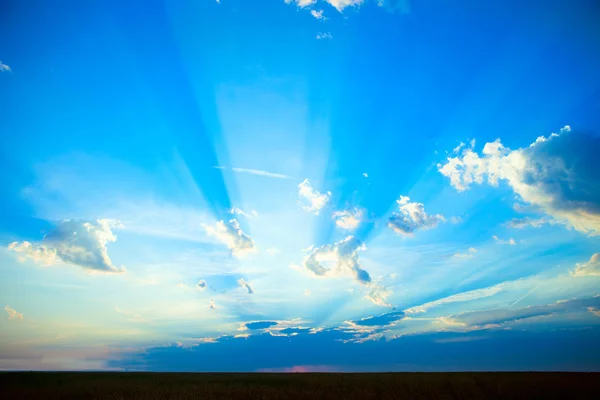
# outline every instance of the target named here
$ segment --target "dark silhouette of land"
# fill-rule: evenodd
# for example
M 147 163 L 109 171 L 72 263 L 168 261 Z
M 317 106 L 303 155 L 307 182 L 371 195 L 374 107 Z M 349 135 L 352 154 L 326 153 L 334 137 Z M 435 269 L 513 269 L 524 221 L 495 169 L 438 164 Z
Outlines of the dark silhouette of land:
M 600 399 L 600 373 L 531 373 L 527 372 L 487 373 L 371 373 L 367 374 L 339 373 L 291 373 L 287 374 L 261 373 L 222 374 L 218 373 L 133 373 L 20 372 L 16 373 L 0 373 L 0 399 L 42 399 L 46 400 L 61 399 L 200 399 L 245 400 L 296 399 L 325 400 L 362 399 L 535 399 Z

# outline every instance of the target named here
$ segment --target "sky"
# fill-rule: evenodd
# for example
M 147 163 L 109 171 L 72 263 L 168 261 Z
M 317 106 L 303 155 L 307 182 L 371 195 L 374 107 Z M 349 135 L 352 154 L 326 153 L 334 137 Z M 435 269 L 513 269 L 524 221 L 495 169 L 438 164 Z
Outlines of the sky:
M 0 303 L 0 370 L 250 371 L 281 372 L 547 370 L 600 371 L 600 28 L 596 1 L 336 0 L 254 0 L 44 1 L 2 1 L 0 12 Z

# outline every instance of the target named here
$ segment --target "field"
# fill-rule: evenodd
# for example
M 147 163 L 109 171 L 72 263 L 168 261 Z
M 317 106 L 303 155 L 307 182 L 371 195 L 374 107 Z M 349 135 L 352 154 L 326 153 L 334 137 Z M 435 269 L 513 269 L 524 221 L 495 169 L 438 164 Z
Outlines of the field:
M 0 373 L 0 399 L 103 399 L 229 399 L 233 400 L 308 399 L 314 400 L 323 399 L 530 399 L 600 399 L 600 374 L 584 373 L 438 373 L 308 374 L 238 374 L 132 373 L 32 373 Z

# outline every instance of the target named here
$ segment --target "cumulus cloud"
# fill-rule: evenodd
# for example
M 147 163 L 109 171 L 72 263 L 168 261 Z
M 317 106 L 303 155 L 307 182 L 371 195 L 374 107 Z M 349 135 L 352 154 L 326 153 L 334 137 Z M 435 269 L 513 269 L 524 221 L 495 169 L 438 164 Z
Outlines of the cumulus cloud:
M 492 237 L 494 240 L 496 244 L 503 245 L 516 245 L 516 241 L 512 238 L 510 238 L 507 240 L 500 239 L 498 236 L 494 235 Z
M 66 220 L 58 224 L 53 231 L 44 236 L 40 243 L 31 243 L 27 241 L 9 243 L 8 249 L 18 253 L 22 262 L 27 257 L 38 263 L 49 265 L 54 264 L 57 258 L 66 263 L 79 266 L 90 270 L 111 273 L 117 273 L 124 272 L 124 268 L 115 267 L 108 255 L 106 245 L 110 242 L 115 242 L 117 238 L 111 230 L 124 227 L 119 221 L 100 219 L 93 222 Z
M 353 230 L 357 228 L 360 223 L 363 213 L 359 208 L 354 208 L 349 210 L 337 211 L 332 214 L 332 217 L 335 221 L 335 223 L 339 228 L 347 230 Z
M 371 278 L 368 272 L 362 268 L 359 258 L 359 251 L 366 250 L 366 246 L 353 236 L 348 237 L 332 245 L 327 244 L 317 248 L 313 248 L 309 255 L 305 257 L 303 265 L 306 270 L 317 276 L 325 276 L 329 277 L 336 276 L 351 276 L 360 283 L 365 284 L 371 282 Z
M 328 3 L 334 7 L 339 11 L 342 12 L 346 7 L 353 6 L 358 6 L 362 4 L 363 4 L 364 0 L 324 0 Z
M 319 20 L 327 20 L 327 19 L 323 14 L 323 10 L 313 10 L 315 9 L 311 10 L 311 15 L 315 18 Z
M 207 285 L 206 281 L 202 279 L 196 284 L 196 288 L 199 290 L 203 290 L 206 289 Z
M 318 34 L 317 32 L 316 38 L 317 40 L 328 39 L 333 39 L 333 38 L 330 32 L 319 32 Z
M 240 278 L 237 282 L 240 287 L 243 287 L 247 289 L 249 295 L 254 293 L 254 291 L 250 284 L 242 278 Z
M 571 271 L 571 275 L 576 277 L 591 276 L 600 276 L 600 253 L 596 253 L 591 256 L 589 261 L 582 263 L 577 263 L 575 269 Z
M 459 191 L 468 190 L 472 184 L 481 184 L 486 180 L 491 186 L 497 186 L 500 181 L 504 181 L 519 196 L 522 201 L 545 213 L 553 219 L 582 232 L 595 235 L 600 233 L 600 160 L 598 156 L 600 149 L 600 137 L 572 132 L 569 126 L 565 126 L 559 133 L 553 133 L 547 137 L 540 136 L 530 146 L 514 150 L 505 147 L 499 139 L 485 144 L 481 155 L 471 149 L 465 149 L 459 156 L 447 158 L 446 164 L 438 164 L 438 171 L 450 180 L 450 184 Z
M 311 5 L 317 1 L 318 0 L 284 0 L 286 4 L 294 4 L 301 8 L 303 8 Z
M 216 238 L 227 245 L 233 255 L 238 257 L 248 253 L 256 251 L 253 240 L 247 235 L 241 229 L 238 221 L 234 218 L 225 223 L 223 220 L 217 222 L 214 227 L 203 225 L 208 235 Z
M 399 209 L 399 213 L 393 213 L 388 222 L 388 226 L 397 233 L 401 235 L 410 236 L 419 230 L 424 230 L 434 228 L 441 222 L 445 222 L 445 218 L 441 214 L 432 215 L 426 214 L 423 203 L 410 202 L 410 198 L 406 196 L 401 196 L 397 202 Z
M 0 72 L 12 72 L 11 68 L 7 65 L 3 63 L 0 60 Z
M 8 315 L 9 320 L 10 319 L 14 319 L 23 320 L 23 314 L 14 309 L 7 305 L 6 304 L 4 308 Z
M 331 196 L 331 191 L 323 194 L 319 192 L 312 187 L 307 178 L 298 185 L 299 193 L 299 200 L 303 209 L 308 212 L 315 213 L 313 214 L 318 215 L 320 211 L 329 201 Z

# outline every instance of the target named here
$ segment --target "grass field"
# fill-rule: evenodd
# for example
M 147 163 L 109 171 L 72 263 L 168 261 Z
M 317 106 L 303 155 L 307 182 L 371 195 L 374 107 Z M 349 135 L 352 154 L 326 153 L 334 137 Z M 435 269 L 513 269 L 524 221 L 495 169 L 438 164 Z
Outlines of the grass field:
M 246 399 L 250 400 L 287 399 L 333 399 L 337 400 L 350 399 L 600 399 L 600 374 L 572 373 L 405 373 L 347 374 L 300 373 L 292 374 L 238 374 L 134 373 L 0 373 L 0 399 L 115 399 Z

